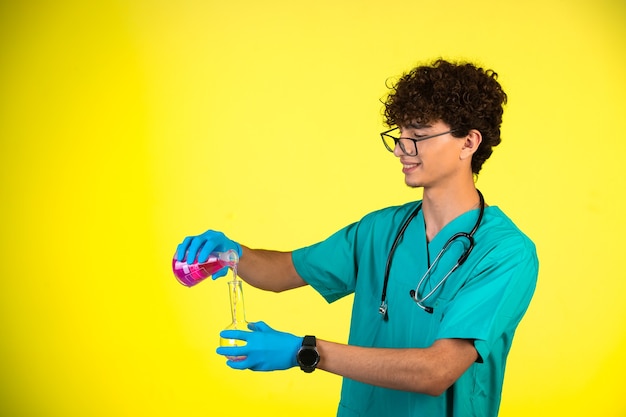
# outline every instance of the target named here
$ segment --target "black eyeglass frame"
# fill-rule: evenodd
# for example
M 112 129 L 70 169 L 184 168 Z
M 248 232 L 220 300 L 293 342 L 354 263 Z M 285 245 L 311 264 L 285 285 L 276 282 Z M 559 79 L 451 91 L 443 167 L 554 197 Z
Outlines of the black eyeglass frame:
M 448 134 L 457 132 L 459 129 L 452 129 L 448 131 L 427 136 L 422 137 L 415 139 L 404 137 L 396 137 L 389 134 L 391 132 L 400 128 L 396 127 L 380 133 L 381 138 L 385 147 L 388 151 L 393 153 L 395 146 L 398 142 L 403 153 L 409 156 L 416 156 L 418 153 L 417 147 L 417 143 L 422 141 L 441 136 Z M 415 153 L 408 153 L 405 148 L 401 140 L 409 140 L 414 143 Z M 390 137 L 394 142 L 394 148 L 390 148 L 390 147 L 384 137 Z

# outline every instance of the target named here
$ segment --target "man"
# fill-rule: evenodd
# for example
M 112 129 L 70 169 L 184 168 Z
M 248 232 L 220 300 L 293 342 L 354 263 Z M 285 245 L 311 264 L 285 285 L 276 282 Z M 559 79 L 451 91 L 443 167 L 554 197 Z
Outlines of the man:
M 317 244 L 291 252 L 250 249 L 213 230 L 184 240 L 178 247 L 177 257 L 204 261 L 210 252 L 236 249 L 240 255 L 238 273 L 249 285 L 278 292 L 311 284 L 329 303 L 354 292 L 354 302 L 348 345 L 307 336 L 303 338 L 271 329 L 263 322 L 250 324 L 250 331 L 228 331 L 223 336 L 247 341 L 246 347 L 218 347 L 218 353 L 230 357 L 247 357 L 241 361 L 227 361 L 232 368 L 264 371 L 286 369 L 298 365 L 308 373 L 317 368 L 344 377 L 338 416 L 496 416 L 499 408 L 506 358 L 517 326 L 529 304 L 536 284 L 538 265 L 534 244 L 495 206 L 487 206 L 473 181 L 499 141 L 503 109 L 507 98 L 497 80 L 497 74 L 468 63 L 452 63 L 440 59 L 431 65 L 419 66 L 401 77 L 385 101 L 385 119 L 391 129 L 381 134 L 385 147 L 399 159 L 407 186 L 423 189 L 423 200 L 375 211 Z M 215 275 L 224 276 L 226 269 Z

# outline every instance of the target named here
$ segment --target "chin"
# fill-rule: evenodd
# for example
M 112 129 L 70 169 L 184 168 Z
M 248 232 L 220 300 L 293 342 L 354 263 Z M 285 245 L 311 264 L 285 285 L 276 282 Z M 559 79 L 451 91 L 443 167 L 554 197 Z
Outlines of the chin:
M 424 186 L 420 183 L 417 183 L 406 181 L 406 185 L 410 188 L 420 188 Z

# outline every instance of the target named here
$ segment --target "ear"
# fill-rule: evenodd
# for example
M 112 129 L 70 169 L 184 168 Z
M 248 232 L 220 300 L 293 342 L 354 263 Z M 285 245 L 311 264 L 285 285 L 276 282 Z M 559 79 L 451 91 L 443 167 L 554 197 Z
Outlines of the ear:
M 471 129 L 468 134 L 463 143 L 460 154 L 460 159 L 464 159 L 471 158 L 477 150 L 479 146 L 482 141 L 482 135 L 479 131 L 475 129 Z

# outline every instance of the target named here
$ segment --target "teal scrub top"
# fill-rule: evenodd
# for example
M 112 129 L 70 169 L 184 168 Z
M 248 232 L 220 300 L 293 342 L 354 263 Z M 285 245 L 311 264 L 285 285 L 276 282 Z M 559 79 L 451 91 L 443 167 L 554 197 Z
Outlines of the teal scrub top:
M 474 236 L 475 246 L 469 257 L 424 304 L 434 308 L 433 314 L 423 311 L 409 295 L 428 268 L 427 244 L 432 262 L 450 237 L 459 231 L 470 232 L 478 218 L 479 210 L 472 210 L 451 221 L 428 244 L 425 235 L 425 224 L 421 210 L 408 226 L 394 254 L 387 287 L 388 321 L 379 312 L 386 261 L 393 242 L 402 224 L 416 208 L 419 201 L 387 208 L 369 214 L 359 221 L 344 228 L 320 243 L 294 251 L 292 257 L 297 273 L 330 303 L 354 292 L 349 344 L 366 347 L 397 348 L 427 348 L 436 340 L 446 338 L 472 339 L 480 358 L 442 395 L 435 397 L 423 394 L 387 389 L 344 378 L 337 416 L 425 416 L 486 417 L 498 415 L 506 360 L 516 328 L 528 307 L 536 285 L 538 266 L 535 246 L 497 206 L 486 207 L 483 219 Z M 459 239 L 446 250 L 420 291 L 420 295 L 427 294 L 454 265 L 468 244 L 465 239 Z

